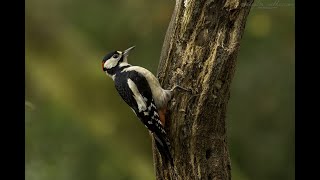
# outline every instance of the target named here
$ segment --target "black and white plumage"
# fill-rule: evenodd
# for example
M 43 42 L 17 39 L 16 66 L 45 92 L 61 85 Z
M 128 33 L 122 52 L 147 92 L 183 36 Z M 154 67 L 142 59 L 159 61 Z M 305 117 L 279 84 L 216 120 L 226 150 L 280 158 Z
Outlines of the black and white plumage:
M 170 151 L 170 143 L 164 128 L 164 114 L 160 109 L 165 109 L 168 102 L 172 98 L 172 93 L 176 86 L 170 90 L 166 90 L 161 87 L 158 80 L 151 72 L 144 68 L 128 64 L 127 59 L 129 51 L 135 47 L 131 47 L 123 52 L 119 51 L 113 51 L 105 56 L 102 62 L 103 69 L 109 77 L 110 76 L 114 81 L 117 91 L 122 98 L 131 108 L 144 125 L 146 126 L 153 136 L 157 147 L 162 156 L 173 165 L 173 160 Z

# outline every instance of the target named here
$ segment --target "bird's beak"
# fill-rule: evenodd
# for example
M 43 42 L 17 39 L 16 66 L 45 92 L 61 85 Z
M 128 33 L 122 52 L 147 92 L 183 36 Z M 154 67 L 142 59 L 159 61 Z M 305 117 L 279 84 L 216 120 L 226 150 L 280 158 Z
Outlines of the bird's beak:
M 130 51 L 136 47 L 134 46 L 131 47 L 127 49 L 123 52 L 123 54 L 126 58 L 128 56 Z

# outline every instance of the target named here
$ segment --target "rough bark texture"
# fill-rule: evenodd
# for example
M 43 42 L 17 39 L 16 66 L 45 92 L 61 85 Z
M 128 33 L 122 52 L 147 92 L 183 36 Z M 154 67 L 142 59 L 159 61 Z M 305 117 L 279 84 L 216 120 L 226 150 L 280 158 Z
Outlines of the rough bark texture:
M 170 22 L 164 42 L 158 69 L 158 77 L 163 87 L 167 89 L 171 88 L 175 84 L 192 89 L 194 93 L 177 90 L 168 106 L 169 111 L 167 115 L 166 129 L 172 145 L 171 151 L 174 159 L 174 169 L 168 164 L 163 163 L 160 156 L 153 143 L 153 149 L 156 177 L 157 180 L 177 179 L 186 180 L 195 180 L 199 179 L 208 180 L 231 180 L 231 168 L 226 135 L 226 109 L 230 94 L 230 84 L 234 74 L 237 55 L 239 48 L 239 44 L 244 30 L 246 19 L 254 0 L 176 0 L 175 9 Z

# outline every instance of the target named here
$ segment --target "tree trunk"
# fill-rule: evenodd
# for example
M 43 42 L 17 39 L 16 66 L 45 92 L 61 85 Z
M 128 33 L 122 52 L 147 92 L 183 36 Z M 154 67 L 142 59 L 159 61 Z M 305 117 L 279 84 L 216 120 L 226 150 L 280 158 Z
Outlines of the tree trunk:
M 179 90 L 175 91 L 173 98 L 168 105 L 167 117 L 165 130 L 166 129 L 172 145 L 171 151 L 174 159 L 174 169 L 168 164 L 163 163 L 153 141 L 153 149 L 156 177 L 157 180 L 177 179 L 182 180 L 194 180 L 198 179 L 209 180 L 231 180 L 231 171 L 230 159 L 227 142 L 226 129 L 226 109 L 230 94 L 230 85 L 234 74 L 237 55 L 239 48 L 239 44 L 244 30 L 246 19 L 251 7 L 253 0 L 223 0 L 219 1 L 209 0 L 176 0 L 175 9 L 167 31 L 163 46 L 158 69 L 158 78 L 163 88 L 169 89 L 176 84 L 193 90 L 193 93 Z

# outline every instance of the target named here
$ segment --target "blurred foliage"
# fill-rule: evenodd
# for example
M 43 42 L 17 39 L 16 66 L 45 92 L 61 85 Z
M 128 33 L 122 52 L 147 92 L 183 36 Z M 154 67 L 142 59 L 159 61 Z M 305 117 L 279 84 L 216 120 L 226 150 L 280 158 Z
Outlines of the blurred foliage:
M 140 0 L 94 0 L 90 1 L 80 0 L 26 0 L 26 45 L 26 104 L 25 108 L 26 148 L 25 170 L 27 180 L 85 180 L 92 179 L 96 180 L 109 179 L 129 180 L 154 179 L 151 144 L 151 140 L 147 131 L 117 94 L 112 81 L 101 71 L 101 58 L 110 50 L 122 50 L 133 45 L 137 47 L 130 56 L 130 63 L 143 66 L 155 73 L 157 67 L 163 41 L 174 5 L 174 1 Z M 231 96 L 228 107 L 227 122 L 230 152 L 232 161 L 232 177 L 237 180 L 289 180 L 294 179 L 295 164 L 294 155 L 294 65 L 294 1 L 265 0 L 256 1 L 248 18 L 237 62 L 236 72 L 232 83 Z

